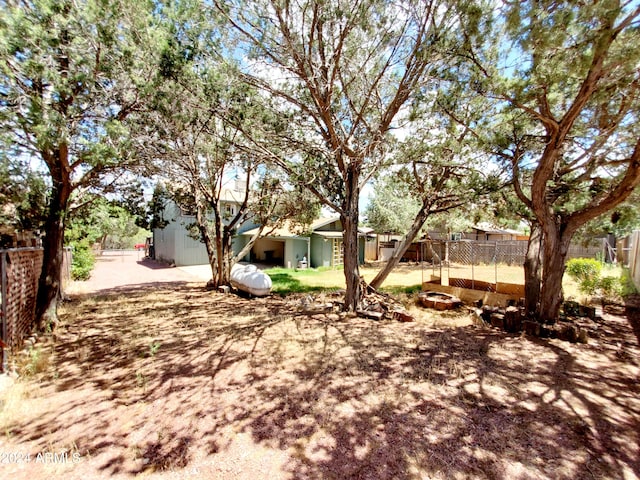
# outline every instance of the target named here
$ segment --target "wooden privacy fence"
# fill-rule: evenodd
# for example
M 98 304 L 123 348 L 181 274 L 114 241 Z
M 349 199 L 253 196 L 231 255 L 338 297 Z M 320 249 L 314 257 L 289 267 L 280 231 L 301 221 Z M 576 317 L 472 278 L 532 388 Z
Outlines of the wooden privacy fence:
M 629 267 L 631 275 L 635 284 L 638 289 L 640 289 L 640 231 L 635 231 L 632 235 L 629 250 Z
M 8 351 L 21 347 L 23 339 L 31 333 L 33 329 L 35 310 L 39 279 L 42 267 L 43 255 L 43 248 L 15 248 L 11 249 L 0 250 L 0 315 L 2 342 L 7 347 L 1 346 L 2 352 L 2 363 L 0 367 L 0 371 L 7 371 Z M 64 290 L 70 279 L 70 274 L 72 255 L 71 249 L 65 248 L 63 253 L 62 272 L 62 290 Z
M 7 349 L 14 349 L 20 346 L 22 341 L 32 330 L 38 286 L 38 282 L 42 266 L 43 252 L 41 248 L 16 248 L 18 249 L 0 250 L 1 302 L 0 319 L 2 323 L 2 339 L 6 347 L 3 346 L 3 355 L 2 370 L 6 372 Z

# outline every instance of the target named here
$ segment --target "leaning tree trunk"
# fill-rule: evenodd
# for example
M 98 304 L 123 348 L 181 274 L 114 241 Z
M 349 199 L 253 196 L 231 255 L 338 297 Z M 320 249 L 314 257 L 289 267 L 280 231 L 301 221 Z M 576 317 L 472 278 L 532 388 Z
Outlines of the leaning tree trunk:
M 534 317 L 538 317 L 542 277 L 542 260 L 541 256 L 542 252 L 542 228 L 538 222 L 533 222 L 524 264 L 525 286 L 525 308 L 528 315 Z
M 379 288 L 391 272 L 397 265 L 411 244 L 413 240 L 426 221 L 428 215 L 426 206 L 423 206 L 416 216 L 409 230 L 402 239 L 399 246 L 396 249 L 383 268 L 378 273 L 370 283 L 370 286 L 375 289 Z
M 47 216 L 44 227 L 45 233 L 43 240 L 43 261 L 37 295 L 35 321 L 37 329 L 41 331 L 49 329 L 54 329 L 58 322 L 57 311 L 58 301 L 61 297 L 63 256 L 65 219 L 68 208 L 68 204 L 72 189 L 69 181 L 56 181 L 53 186 Z

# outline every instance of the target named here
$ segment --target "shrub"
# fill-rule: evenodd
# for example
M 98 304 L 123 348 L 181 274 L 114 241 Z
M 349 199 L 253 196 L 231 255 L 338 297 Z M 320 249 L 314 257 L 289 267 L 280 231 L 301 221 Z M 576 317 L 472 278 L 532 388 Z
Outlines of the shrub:
M 617 302 L 629 294 L 634 293 L 633 282 L 629 280 L 629 275 L 628 271 L 623 270 L 619 277 L 613 276 L 602 276 L 602 263 L 594 259 L 581 258 L 568 260 L 566 271 L 579 285 L 579 290 L 584 294 L 592 296 L 599 295 L 602 301 L 609 303 Z
M 597 288 L 602 298 L 602 302 L 616 302 L 622 298 L 623 286 L 620 278 L 607 276 L 599 279 L 598 283 Z
M 95 263 L 95 258 L 88 243 L 89 242 L 81 241 L 72 245 L 73 247 L 72 263 L 71 268 L 71 276 L 73 280 L 85 281 L 89 279 Z
M 621 293 L 622 297 L 625 297 L 639 293 L 639 292 L 635 285 L 629 269 L 624 267 L 620 278 L 621 288 L 622 292 Z
M 590 258 L 577 258 L 575 259 L 571 259 L 567 262 L 566 271 L 578 284 L 581 292 L 588 295 L 594 295 L 597 291 L 602 269 L 602 264 L 598 260 Z

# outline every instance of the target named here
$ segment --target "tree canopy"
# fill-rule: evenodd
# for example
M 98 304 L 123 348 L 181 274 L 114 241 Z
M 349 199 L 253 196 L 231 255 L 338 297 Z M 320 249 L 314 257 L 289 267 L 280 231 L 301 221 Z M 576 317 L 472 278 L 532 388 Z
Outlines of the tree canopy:
M 487 140 L 496 155 L 510 165 L 515 193 L 531 213 L 533 220 L 531 250 L 532 269 L 527 279 L 540 285 L 539 296 L 528 303 L 540 320 L 555 321 L 562 299 L 561 282 L 570 241 L 579 228 L 623 202 L 640 182 L 640 132 L 638 128 L 640 39 L 638 35 L 640 7 L 615 1 L 597 2 L 586 5 L 569 2 L 542 4 L 533 1 L 506 3 L 500 12 L 504 34 L 502 38 L 511 49 L 486 49 L 487 57 L 479 56 L 477 81 L 481 90 L 496 101 L 490 131 L 495 134 Z M 499 55 L 490 60 L 490 53 Z
M 45 166 L 51 186 L 43 243 L 44 258 L 36 311 L 40 328 L 56 323 L 65 221 L 71 196 L 74 191 L 109 188 L 125 166 L 131 166 L 136 157 L 125 122 L 129 116 L 138 112 L 151 86 L 158 62 L 155 47 L 159 34 L 151 15 L 153 6 L 151 2 L 103 1 L 35 0 L 28 2 L 2 2 L 0 14 L 0 138 L 9 155 L 38 158 Z
M 333 2 L 308 1 L 296 3 L 262 1 L 250 2 L 216 2 L 219 11 L 224 14 L 237 33 L 237 54 L 245 58 L 244 77 L 274 99 L 273 106 L 278 116 L 287 120 L 287 127 L 263 145 L 298 184 L 303 185 L 315 194 L 322 203 L 339 214 L 344 234 L 344 270 L 346 282 L 346 309 L 359 309 L 361 294 L 357 249 L 358 205 L 361 189 L 385 163 L 390 132 L 410 121 L 409 104 L 421 93 L 437 86 L 433 79 L 439 76 L 438 69 L 457 47 L 462 24 L 467 38 L 477 34 L 476 16 L 480 13 L 471 2 L 365 0 L 356 2 L 339 1 Z

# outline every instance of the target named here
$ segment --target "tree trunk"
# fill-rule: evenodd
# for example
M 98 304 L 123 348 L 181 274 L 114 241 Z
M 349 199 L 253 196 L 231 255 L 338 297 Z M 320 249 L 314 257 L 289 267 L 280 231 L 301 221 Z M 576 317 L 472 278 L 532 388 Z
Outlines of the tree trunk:
M 48 212 L 44 227 L 45 233 L 43 240 L 43 262 L 37 294 L 35 320 L 37 329 L 43 331 L 56 328 L 58 322 L 57 311 L 58 301 L 61 296 L 61 288 L 65 219 L 68 207 L 68 203 L 71 192 L 71 187 L 68 181 L 54 182 Z
M 563 236 L 560 230 L 551 228 L 546 230 L 543 234 L 543 249 L 542 256 L 543 260 L 542 271 L 543 276 L 538 313 L 538 318 L 541 323 L 556 323 L 563 300 L 562 281 L 566 266 L 565 264 L 569 245 L 571 239 L 571 235 Z
M 219 251 L 218 266 L 218 276 L 217 280 L 218 286 L 230 284 L 231 258 L 233 257 L 232 244 L 232 237 L 229 232 L 225 230 L 220 244 L 221 250 Z
M 428 216 L 427 209 L 423 204 L 423 206 L 416 216 L 409 230 L 402 239 L 399 246 L 396 249 L 383 268 L 378 273 L 370 283 L 370 286 L 375 289 L 379 288 L 392 270 L 396 267 L 402 257 L 405 253 L 415 237 L 424 224 Z
M 193 193 L 196 199 L 196 223 L 205 246 L 209 263 L 212 273 L 212 278 L 207 283 L 207 288 L 216 288 L 219 286 L 217 282 L 218 273 L 218 267 L 216 257 L 218 249 L 218 238 L 215 234 L 212 236 L 209 230 L 209 226 L 206 214 L 206 204 L 200 199 L 199 192 L 194 189 Z
M 540 300 L 540 294 L 542 279 L 542 263 L 541 259 L 542 249 L 542 230 L 539 222 L 533 222 L 529 239 L 528 246 L 524 263 L 525 285 L 525 306 L 527 314 L 533 317 L 537 317 L 539 312 L 538 308 Z
M 358 177 L 354 170 L 356 169 L 354 165 L 350 165 L 347 177 L 345 183 L 345 199 L 343 205 L 343 210 L 340 216 L 343 229 L 344 265 L 344 272 L 346 285 L 345 302 L 344 307 L 346 311 L 355 311 L 359 309 L 362 303 L 362 294 L 359 270 L 358 240 L 359 200 Z
M 343 240 L 344 254 L 344 272 L 346 285 L 345 302 L 345 311 L 355 311 L 360 308 L 363 294 L 360 287 L 360 280 L 358 256 L 358 216 L 356 211 L 355 215 L 341 216 L 341 220 L 344 234 Z

